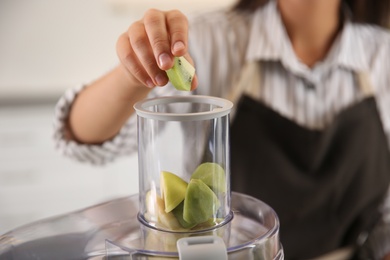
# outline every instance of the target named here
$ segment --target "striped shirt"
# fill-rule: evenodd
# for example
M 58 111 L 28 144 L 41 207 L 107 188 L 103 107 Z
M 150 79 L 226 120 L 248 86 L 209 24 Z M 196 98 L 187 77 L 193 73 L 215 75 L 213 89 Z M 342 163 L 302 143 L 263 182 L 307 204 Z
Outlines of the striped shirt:
M 234 12 L 230 10 L 221 10 L 190 17 L 189 49 L 195 63 L 199 83 L 197 89 L 191 94 L 209 95 L 227 98 L 237 82 L 244 64 L 253 61 L 262 62 L 261 83 L 258 90 L 259 98 L 267 105 L 284 116 L 310 129 L 321 129 L 328 125 L 340 111 L 364 98 L 357 84 L 355 75 L 360 72 L 366 72 L 370 77 L 385 133 L 390 141 L 390 33 L 386 29 L 371 25 L 353 23 L 347 18 L 342 29 L 325 58 L 311 67 L 306 66 L 295 54 L 279 14 L 275 1 L 270 1 L 267 5 L 256 10 L 251 14 Z M 137 152 L 136 119 L 133 115 L 115 138 L 100 145 L 90 145 L 80 144 L 65 138 L 65 122 L 71 105 L 76 95 L 85 85 L 68 90 L 59 101 L 56 108 L 55 129 L 55 139 L 57 146 L 62 153 L 78 160 L 98 164 L 103 164 L 113 160 L 119 156 Z M 162 88 L 154 88 L 149 97 L 183 94 L 169 86 Z M 382 237 L 381 243 L 389 245 L 385 250 L 390 251 L 390 241 Z

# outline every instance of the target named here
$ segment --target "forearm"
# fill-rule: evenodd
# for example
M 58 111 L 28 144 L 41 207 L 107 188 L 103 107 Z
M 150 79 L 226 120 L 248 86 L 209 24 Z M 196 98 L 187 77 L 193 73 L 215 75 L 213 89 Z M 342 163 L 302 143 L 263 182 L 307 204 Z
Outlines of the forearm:
M 87 143 L 100 143 L 111 138 L 116 135 L 123 125 L 134 111 L 133 106 L 136 102 L 146 97 L 151 89 L 147 88 L 131 78 L 120 65 L 110 72 L 90 85 L 79 94 L 73 104 L 69 115 L 68 124 L 71 138 L 75 139 L 80 142 Z

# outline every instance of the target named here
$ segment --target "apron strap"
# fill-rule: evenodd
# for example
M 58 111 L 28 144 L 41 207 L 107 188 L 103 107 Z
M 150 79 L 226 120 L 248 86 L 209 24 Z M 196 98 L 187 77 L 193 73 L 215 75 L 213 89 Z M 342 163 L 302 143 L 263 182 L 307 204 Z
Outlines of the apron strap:
M 373 85 L 372 84 L 368 73 L 366 72 L 357 72 L 356 75 L 358 85 L 364 97 L 370 97 L 374 95 Z
M 261 66 L 260 61 L 252 61 L 244 64 L 244 66 L 241 71 L 241 75 L 238 77 L 238 81 L 233 86 L 227 97 L 227 99 L 233 102 L 235 105 L 243 93 L 247 94 L 252 97 L 256 99 L 260 97 L 261 75 Z

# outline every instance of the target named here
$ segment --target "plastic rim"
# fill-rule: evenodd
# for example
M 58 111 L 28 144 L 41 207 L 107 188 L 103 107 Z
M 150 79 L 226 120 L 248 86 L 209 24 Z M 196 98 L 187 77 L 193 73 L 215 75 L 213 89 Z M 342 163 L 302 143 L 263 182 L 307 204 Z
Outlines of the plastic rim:
M 138 102 L 134 105 L 137 115 L 144 118 L 160 120 L 165 121 L 185 121 L 202 120 L 206 120 L 225 116 L 229 114 L 234 104 L 230 101 L 222 98 L 208 96 L 196 95 L 192 96 L 177 96 L 161 97 L 143 100 Z M 197 103 L 213 105 L 218 107 L 211 111 L 188 113 L 171 113 L 153 112 L 146 109 L 152 106 L 159 105 L 171 104 L 174 103 Z

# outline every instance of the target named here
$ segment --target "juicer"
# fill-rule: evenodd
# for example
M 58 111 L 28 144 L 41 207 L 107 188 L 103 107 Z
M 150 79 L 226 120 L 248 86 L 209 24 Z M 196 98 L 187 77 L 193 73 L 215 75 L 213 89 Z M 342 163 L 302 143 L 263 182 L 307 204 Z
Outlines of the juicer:
M 139 193 L 139 212 L 137 216 L 141 232 L 136 231 L 139 235 L 132 235 L 115 241 L 107 240 L 108 256 L 126 255 L 132 259 L 146 259 L 156 257 L 160 259 L 212 259 L 216 260 L 235 259 L 283 259 L 283 251 L 279 239 L 279 223 L 277 215 L 266 203 L 252 197 L 230 191 L 229 138 L 230 113 L 233 107 L 232 102 L 221 98 L 197 95 L 185 95 L 147 99 L 136 103 L 134 107 L 138 118 L 138 148 L 140 188 Z M 171 181 L 174 183 L 171 188 L 167 183 Z M 173 195 L 169 195 L 170 189 L 174 190 Z

